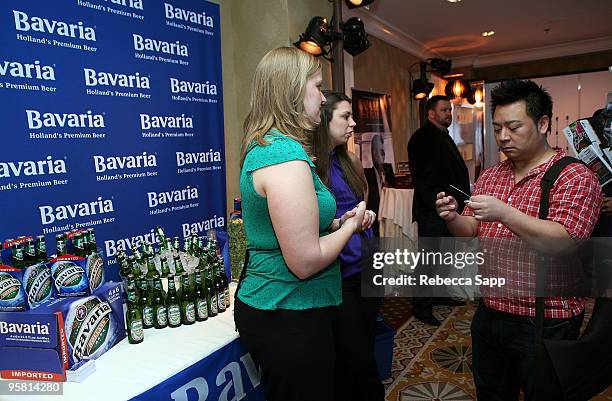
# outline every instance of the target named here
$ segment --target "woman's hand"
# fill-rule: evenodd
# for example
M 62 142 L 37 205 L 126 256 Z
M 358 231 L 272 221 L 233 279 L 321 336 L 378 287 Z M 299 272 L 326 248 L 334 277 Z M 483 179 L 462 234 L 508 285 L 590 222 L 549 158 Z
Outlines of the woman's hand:
M 362 227 L 365 221 L 370 221 L 368 217 L 366 220 L 366 203 L 362 200 L 354 209 L 349 212 L 354 212 L 354 215 L 350 217 L 344 222 L 343 227 L 346 225 L 350 226 L 353 232 L 356 233 L 360 232 L 364 229 Z
M 370 228 L 376 220 L 376 213 L 375 213 L 371 210 L 366 210 L 364 214 L 364 221 L 363 219 L 361 231 L 364 231 Z

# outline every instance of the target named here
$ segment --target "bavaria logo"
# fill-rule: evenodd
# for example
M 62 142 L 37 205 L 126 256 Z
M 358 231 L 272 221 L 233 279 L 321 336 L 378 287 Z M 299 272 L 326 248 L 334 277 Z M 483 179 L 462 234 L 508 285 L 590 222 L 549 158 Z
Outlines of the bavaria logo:
M 90 297 L 77 302 L 71 306 L 70 316 L 74 314 L 73 308 L 78 308 L 84 306 L 86 311 L 86 316 L 81 320 L 75 318 L 68 330 L 69 332 L 68 341 L 73 348 L 72 353 L 73 358 L 77 361 L 95 356 L 98 351 L 105 349 L 111 336 L 115 326 L 110 305 L 96 297 Z M 69 323 L 67 318 L 67 324 Z
M 187 45 L 183 44 L 179 41 L 172 42 L 168 42 L 144 37 L 138 34 L 133 34 L 133 40 L 134 50 L 140 51 L 145 50 L 159 52 L 173 55 L 177 55 L 185 57 L 189 57 Z
M 40 322 L 36 322 L 35 324 L 19 323 L 9 323 L 4 321 L 0 321 L 0 334 L 18 333 L 29 334 L 49 335 L 49 329 L 47 325 L 40 324 Z
M 93 158 L 96 173 L 102 173 L 108 170 L 129 169 L 140 168 L 157 167 L 157 160 L 154 154 L 150 155 L 143 151 L 142 155 L 116 156 L 110 156 L 106 157 L 104 156 L 94 155 Z
M 143 10 L 143 4 L 142 0 L 110 0 L 110 2 L 114 4 L 123 6 L 140 10 Z
M 52 284 L 50 269 L 42 265 L 29 267 L 24 277 L 25 289 L 29 305 L 33 307 L 42 301 L 50 297 L 52 292 L 51 286 Z
M 192 93 L 210 95 L 217 95 L 217 88 L 216 84 L 211 84 L 209 81 L 201 82 L 183 81 L 176 78 L 170 78 L 170 82 L 171 88 L 172 93 Z
M 95 201 L 64 205 L 56 206 L 51 206 L 47 205 L 43 206 L 39 206 L 40 218 L 43 225 L 51 224 L 57 221 L 65 220 L 70 218 L 83 217 L 87 217 L 92 215 L 105 214 L 114 212 L 114 208 L 112 200 L 106 200 L 99 196 Z
M 54 160 L 51 156 L 47 156 L 45 160 L 33 161 L 4 162 L 0 162 L 0 178 L 5 178 L 25 176 L 30 176 L 52 174 L 61 174 L 66 173 L 66 165 L 64 160 Z
M 148 76 L 140 76 L 139 72 L 132 74 L 124 74 L 100 71 L 101 72 L 88 68 L 83 68 L 85 79 L 85 86 L 116 86 L 129 88 L 150 89 L 150 82 Z
M 96 41 L 96 33 L 94 28 L 85 26 L 80 21 L 76 24 L 72 23 L 68 23 L 61 21 L 57 21 L 35 16 L 31 17 L 26 13 L 21 11 L 13 10 L 14 17 L 15 29 L 23 32 L 33 31 L 52 34 L 91 41 Z
M 0 301 L 9 301 L 14 299 L 18 296 L 20 291 L 21 285 L 20 281 L 15 278 L 11 275 L 3 272 L 0 276 Z
M 104 263 L 101 257 L 97 254 L 93 254 L 88 257 L 87 262 L 87 269 L 89 285 L 92 292 L 101 286 L 104 282 L 104 278 L 105 274 L 103 265 Z
M 57 262 L 54 272 L 53 278 L 57 289 L 60 290 L 66 287 L 72 287 L 80 284 L 84 275 L 84 270 L 81 266 L 69 261 Z
M 212 17 L 207 16 L 205 12 L 198 12 L 182 9 L 173 5 L 168 3 L 164 3 L 165 13 L 165 17 L 170 20 L 177 20 L 196 24 L 208 27 L 214 27 L 214 22 Z
M 141 243 L 147 242 L 152 244 L 156 244 L 160 241 L 153 229 L 150 232 L 142 235 L 138 235 L 131 237 L 115 240 L 108 240 L 104 241 L 105 245 L 106 255 L 109 258 L 115 256 L 119 250 L 125 251 L 131 249 L 135 246 L 140 246 Z
M 5 61 L 0 62 L 0 76 L 5 76 L 7 75 L 18 78 L 24 78 L 44 80 L 46 81 L 50 80 L 55 81 L 55 72 L 53 66 L 41 65 L 40 61 L 36 60 L 32 63 L 22 63 L 18 61 Z
M 188 165 L 197 164 L 203 164 L 213 162 L 221 162 L 221 153 L 218 151 L 214 151 L 211 149 L 206 152 L 176 152 L 176 159 L 177 167 Z
M 193 117 L 186 117 L 184 113 L 179 116 L 159 116 L 144 114 L 140 114 L 141 129 L 146 130 L 154 128 L 193 128 Z
M 148 200 L 148 204 L 150 208 L 152 208 L 169 203 L 197 199 L 199 198 L 198 189 L 188 186 L 183 189 L 165 192 L 147 192 Z
M 96 128 L 105 128 L 104 116 L 101 114 L 94 114 L 89 109 L 87 112 L 78 114 L 76 113 L 59 113 L 41 112 L 37 110 L 26 110 L 25 109 L 28 121 L 28 127 L 31 129 L 39 129 L 43 127 L 50 127 L 55 128 L 59 127 Z

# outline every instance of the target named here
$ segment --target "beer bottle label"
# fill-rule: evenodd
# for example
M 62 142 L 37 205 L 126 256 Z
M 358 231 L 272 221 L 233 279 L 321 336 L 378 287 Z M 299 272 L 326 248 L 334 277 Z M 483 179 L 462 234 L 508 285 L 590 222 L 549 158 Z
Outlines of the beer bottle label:
M 217 301 L 217 296 L 215 295 L 214 294 L 211 298 L 211 310 L 213 314 L 219 313 L 217 311 L 218 306 Z
M 218 310 L 222 312 L 223 311 L 225 311 L 225 306 L 224 293 L 222 292 L 220 292 L 218 298 Z
M 153 319 L 153 310 L 150 306 L 145 306 L 143 309 L 143 322 L 145 326 L 152 326 L 154 322 Z
M 143 329 L 143 325 L 142 320 L 135 320 L 130 323 L 130 337 L 131 337 L 133 341 L 139 341 L 143 340 L 144 336 Z
M 196 320 L 195 311 L 195 307 L 193 303 L 188 303 L 186 306 L 186 311 L 185 316 L 186 314 L 186 320 L 189 322 L 193 322 Z
M 227 288 L 224 290 L 225 302 L 226 309 L 230 307 L 230 297 L 229 288 Z
M 198 300 L 197 303 L 197 313 L 199 318 L 207 318 L 208 316 L 207 304 L 206 300 Z
M 179 325 L 181 322 L 181 316 L 180 309 L 178 305 L 173 305 L 168 308 L 168 316 L 169 324 L 172 325 Z
M 167 325 L 167 311 L 165 307 L 163 306 L 159 306 L 157 310 L 157 319 L 158 325 L 163 326 Z

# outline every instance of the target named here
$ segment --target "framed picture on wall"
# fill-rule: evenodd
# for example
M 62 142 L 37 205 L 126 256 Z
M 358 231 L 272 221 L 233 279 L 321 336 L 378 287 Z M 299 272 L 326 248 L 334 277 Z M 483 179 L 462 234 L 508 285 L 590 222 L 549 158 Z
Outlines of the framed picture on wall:
M 409 166 L 409 162 L 397 162 L 397 173 L 400 174 L 406 174 L 410 172 Z

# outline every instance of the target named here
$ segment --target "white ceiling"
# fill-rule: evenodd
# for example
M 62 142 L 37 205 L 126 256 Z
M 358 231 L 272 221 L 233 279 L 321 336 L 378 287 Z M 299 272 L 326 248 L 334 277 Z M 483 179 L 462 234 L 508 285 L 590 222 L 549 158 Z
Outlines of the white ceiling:
M 520 61 L 539 58 L 560 56 L 612 49 L 612 0 L 463 0 L 458 3 L 451 3 L 446 0 L 377 0 L 368 9 L 343 10 L 344 19 L 354 16 L 362 17 L 369 33 L 419 56 L 439 56 L 453 59 L 455 65 L 488 65 L 506 63 L 495 61 L 500 57 Z M 494 30 L 496 35 L 486 38 L 481 36 L 482 31 Z

